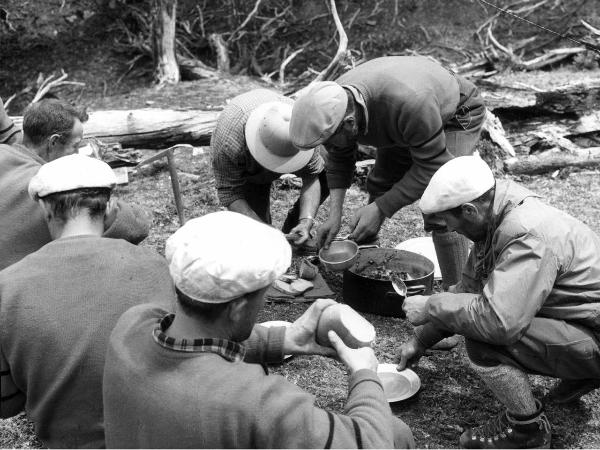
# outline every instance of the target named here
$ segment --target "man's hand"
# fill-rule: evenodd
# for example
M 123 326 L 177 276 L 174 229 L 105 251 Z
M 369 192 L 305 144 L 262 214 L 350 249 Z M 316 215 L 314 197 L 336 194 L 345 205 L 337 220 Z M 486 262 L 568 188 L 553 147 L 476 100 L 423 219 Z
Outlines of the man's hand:
M 415 326 L 419 325 L 423 325 L 429 321 L 429 317 L 427 311 L 429 296 L 417 295 L 413 296 L 405 297 L 402 308 L 406 314 L 407 319 Z
M 368 369 L 377 372 L 378 361 L 372 348 L 370 347 L 362 347 L 357 349 L 353 349 L 346 346 L 342 340 L 334 331 L 330 330 L 328 333 L 328 337 L 332 345 L 336 351 L 339 358 L 348 368 L 351 374 L 362 369 Z
M 300 245 L 306 242 L 311 237 L 310 232 L 313 224 L 312 220 L 303 220 L 289 232 L 288 236 L 293 245 Z
M 284 336 L 283 349 L 283 354 L 315 354 L 329 356 L 335 356 L 335 351 L 331 348 L 320 345 L 315 341 L 317 325 L 322 312 L 326 307 L 336 303 L 333 299 L 317 299 L 300 317 L 287 328 Z
M 107 206 L 107 210 L 104 219 L 104 230 L 108 230 L 112 225 L 116 219 L 119 208 L 118 204 L 114 199 L 110 199 Z
M 398 355 L 399 363 L 396 369 L 400 371 L 417 364 L 418 360 L 422 357 L 425 352 L 426 348 L 413 336 L 410 340 L 402 344 L 401 344 Z
M 376 204 L 375 202 L 374 202 L 357 210 L 350 224 L 352 231 L 351 235 L 349 237 L 359 243 L 367 241 L 371 239 L 377 235 L 385 219 L 385 216 Z
M 331 242 L 337 235 L 341 227 L 341 217 L 336 217 L 330 216 L 327 220 L 318 227 L 317 234 L 317 241 L 319 248 L 328 248 Z

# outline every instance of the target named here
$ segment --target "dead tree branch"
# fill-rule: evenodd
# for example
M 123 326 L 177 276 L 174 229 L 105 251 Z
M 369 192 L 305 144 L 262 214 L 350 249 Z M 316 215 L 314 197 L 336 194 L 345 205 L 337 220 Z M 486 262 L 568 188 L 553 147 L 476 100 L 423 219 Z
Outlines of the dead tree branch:
M 72 81 L 65 81 L 68 76 L 61 68 L 62 75 L 56 79 L 56 75 L 53 74 L 44 79 L 43 80 L 41 72 L 39 78 L 42 81 L 38 83 L 39 87 L 31 103 L 35 103 L 42 99 L 46 95 L 53 89 L 55 89 L 61 86 L 70 85 L 81 86 L 85 86 L 85 83 Z

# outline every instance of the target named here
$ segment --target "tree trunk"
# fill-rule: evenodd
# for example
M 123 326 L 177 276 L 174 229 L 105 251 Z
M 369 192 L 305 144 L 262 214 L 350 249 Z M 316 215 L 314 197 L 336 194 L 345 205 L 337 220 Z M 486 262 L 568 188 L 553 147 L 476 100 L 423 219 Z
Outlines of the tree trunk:
M 180 74 L 175 51 L 176 39 L 175 35 L 177 0 L 155 0 L 157 13 L 155 16 L 154 27 L 154 51 L 156 64 L 155 75 L 158 84 L 177 84 L 180 80 Z
M 216 53 L 217 67 L 218 70 L 224 73 L 230 73 L 230 64 L 228 48 L 227 44 L 224 40 L 221 34 L 213 33 L 208 36 L 209 43 L 215 52 Z
M 539 174 L 550 172 L 568 167 L 588 168 L 593 167 L 600 167 L 600 147 L 581 149 L 570 152 L 555 150 L 548 151 L 535 155 L 517 158 L 512 158 L 505 161 L 504 168 L 507 172 L 514 174 L 526 174 L 530 175 Z
M 119 143 L 124 147 L 129 147 L 151 149 L 162 149 L 177 144 L 187 143 L 193 145 L 208 145 L 220 111 L 212 111 L 192 110 L 182 111 L 159 109 L 141 109 L 139 110 L 113 110 L 90 112 L 88 121 L 84 122 L 84 137 L 95 137 L 108 144 Z M 22 117 L 11 117 L 20 129 L 22 125 Z

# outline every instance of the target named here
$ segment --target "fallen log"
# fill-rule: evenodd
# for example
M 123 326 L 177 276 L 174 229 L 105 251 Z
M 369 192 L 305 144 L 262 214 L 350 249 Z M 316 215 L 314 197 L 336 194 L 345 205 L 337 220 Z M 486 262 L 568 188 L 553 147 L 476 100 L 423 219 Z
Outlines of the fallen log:
M 568 152 L 555 149 L 546 151 L 539 154 L 505 160 L 504 165 L 505 171 L 514 174 L 522 174 L 533 175 L 551 172 L 568 167 L 587 168 L 600 167 L 600 147 L 592 147 L 594 148 L 579 149 Z
M 188 110 L 184 111 L 157 109 L 141 109 L 139 110 L 111 110 L 90 112 L 88 121 L 84 125 L 84 137 L 94 137 L 107 144 L 119 143 L 124 147 L 156 149 L 161 149 L 172 145 L 185 143 L 193 145 L 208 145 L 220 111 Z M 11 117 L 20 129 L 22 125 L 22 117 Z
M 488 108 L 493 111 L 500 109 L 529 109 L 559 114 L 570 113 L 584 113 L 597 107 L 600 102 L 600 78 L 589 79 L 558 86 L 548 89 L 540 89 L 535 86 L 517 82 L 500 84 L 484 80 L 480 84 L 481 94 Z

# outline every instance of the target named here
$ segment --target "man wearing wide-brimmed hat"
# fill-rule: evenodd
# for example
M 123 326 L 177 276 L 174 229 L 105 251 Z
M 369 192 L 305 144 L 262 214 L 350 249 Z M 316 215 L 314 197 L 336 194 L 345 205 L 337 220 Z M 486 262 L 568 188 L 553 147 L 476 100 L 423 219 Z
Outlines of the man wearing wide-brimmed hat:
M 152 250 L 121 240 L 102 237 L 105 219 L 117 204 L 111 194 L 117 180 L 112 169 L 103 161 L 75 154 L 58 158 L 42 166 L 29 183 L 29 194 L 46 219 L 53 240 L 0 273 L 0 364 L 1 384 L 0 417 L 11 417 L 24 410 L 33 423 L 38 437 L 48 448 L 104 448 L 102 397 L 102 378 L 105 354 L 110 333 L 122 313 L 132 306 L 145 302 L 157 302 L 169 307 L 174 301 L 175 293 L 165 259 Z
M 331 196 L 329 219 L 318 228 L 319 243 L 326 245 L 336 236 L 340 228 L 345 192 L 351 183 L 356 160 L 358 143 L 377 147 L 375 164 L 367 178 L 367 189 L 370 195 L 368 205 L 357 210 L 351 223 L 352 231 L 351 236 L 358 242 L 370 240 L 377 234 L 385 219 L 391 217 L 402 208 L 419 199 L 435 170 L 452 157 L 473 153 L 485 116 L 485 107 L 476 87 L 469 81 L 452 73 L 426 57 L 393 56 L 373 59 L 360 65 L 341 76 L 335 81 L 317 83 L 294 103 L 289 132 L 293 143 L 303 150 L 324 143 L 328 152 L 327 175 Z M 441 221 L 425 216 L 425 230 L 431 231 L 445 287 L 453 285 L 459 277 L 468 253 L 468 241 L 455 233 L 449 233 Z
M 565 213 L 543 203 L 536 194 L 510 181 L 496 180 L 486 163 L 476 156 L 464 156 L 449 161 L 434 174 L 420 201 L 423 213 L 438 215 L 454 230 L 475 242 L 461 280 L 452 291 L 426 296 L 407 297 L 404 306 L 408 319 L 417 326 L 414 338 L 400 346 L 400 369 L 418 360 L 425 350 L 445 336 L 455 333 L 464 335 L 471 365 L 506 408 L 499 416 L 483 426 L 465 431 L 459 440 L 462 448 L 549 448 L 551 435 L 549 422 L 539 401 L 533 397 L 527 373 L 539 374 L 562 379 L 546 399 L 558 403 L 571 402 L 600 386 L 600 238 L 586 225 Z
M 135 306 L 123 315 L 113 331 L 105 365 L 104 394 L 105 425 L 108 448 L 369 448 L 414 447 L 411 430 L 392 414 L 376 371 L 377 361 L 372 348 L 351 349 L 331 330 L 328 336 L 334 348 L 320 346 L 315 339 L 317 324 L 322 311 L 336 302 L 319 298 L 289 327 L 255 327 L 256 319 L 264 304 L 265 293 L 269 285 L 286 271 L 291 262 L 291 249 L 282 232 L 248 217 L 231 211 L 220 211 L 189 221 L 167 240 L 166 252 L 177 293 L 177 306 L 174 314 L 154 305 Z M 314 397 L 279 375 L 270 375 L 263 364 L 269 362 L 282 363 L 284 354 L 320 354 L 338 357 L 349 369 L 348 392 L 344 413 L 333 414 L 316 406 Z
M 302 187 L 299 198 L 288 213 L 282 228 L 282 232 L 290 234 L 294 243 L 301 244 L 308 241 L 318 207 L 329 196 L 324 169 L 324 150 L 313 147 L 305 151 L 299 151 L 289 140 L 289 123 L 293 101 L 275 92 L 264 89 L 256 89 L 233 98 L 220 115 L 211 140 L 212 162 L 218 196 L 222 206 L 269 224 L 271 223 L 270 200 L 271 183 L 283 174 L 294 174 L 302 178 Z

